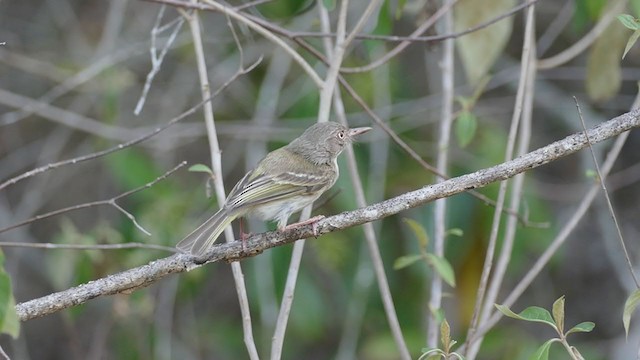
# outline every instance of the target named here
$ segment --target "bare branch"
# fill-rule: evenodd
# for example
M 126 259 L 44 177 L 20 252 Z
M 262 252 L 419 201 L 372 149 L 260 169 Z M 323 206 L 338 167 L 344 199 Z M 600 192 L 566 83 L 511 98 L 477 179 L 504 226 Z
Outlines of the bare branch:
M 309 225 L 282 232 L 275 231 L 255 235 L 248 239 L 244 248 L 240 242 L 222 243 L 214 246 L 204 258 L 198 259 L 186 254 L 179 254 L 154 261 L 146 265 L 125 271 L 40 298 L 18 304 L 16 307 L 19 317 L 23 321 L 44 316 L 72 306 L 81 304 L 100 296 L 129 292 L 152 284 L 169 274 L 189 271 L 207 262 L 226 261 L 235 261 L 256 255 L 267 249 L 293 242 L 298 239 L 313 237 L 313 226 Z M 581 132 L 572 135 L 507 162 L 412 191 L 366 207 L 328 217 L 316 223 L 317 233 L 324 234 L 384 218 L 428 203 L 437 199 L 450 196 L 506 179 L 577 152 L 588 145 L 585 133 Z M 640 126 L 640 109 L 635 109 L 588 130 L 586 134 L 592 144 L 601 142 Z M 479 336 L 485 332 L 486 327 L 478 331 Z M 492 318 L 487 326 L 491 326 Z
M 608 208 L 616 229 L 621 248 L 622 248 L 628 268 L 637 288 L 640 289 L 640 282 L 634 270 L 622 233 L 619 223 L 617 218 L 608 192 L 606 186 L 603 175 L 600 169 L 596 156 L 589 138 L 580 106 L 576 97 L 574 95 L 574 99 L 577 109 L 581 124 L 584 131 L 585 135 L 594 164 L 598 177 L 597 181 L 600 183 Z
M 110 205 L 122 212 L 134 222 L 134 224 L 146 234 L 152 235 L 140 227 L 136 222 L 134 217 L 116 204 L 116 201 L 123 198 L 153 186 L 158 182 L 165 179 L 179 169 L 187 164 L 187 162 L 183 161 L 172 169 L 148 183 L 139 187 L 120 194 L 109 199 L 96 201 L 72 206 L 70 207 L 60 209 L 36 216 L 13 225 L 0 229 L 0 233 L 1 233 L 47 218 L 62 214 L 68 212 L 103 205 Z
M 259 58 L 256 62 L 245 68 L 241 66 L 239 70 L 235 73 L 208 98 L 195 105 L 186 111 L 172 119 L 162 126 L 155 128 L 154 130 L 128 142 L 119 144 L 111 148 L 74 158 L 50 164 L 31 170 L 20 175 L 5 181 L 0 184 L 0 190 L 15 183 L 43 172 L 58 168 L 66 165 L 75 164 L 98 158 L 137 144 L 142 142 L 152 137 L 165 130 L 176 123 L 193 114 L 202 106 L 216 97 L 234 81 L 240 76 L 245 74 L 251 71 L 261 62 L 262 58 Z

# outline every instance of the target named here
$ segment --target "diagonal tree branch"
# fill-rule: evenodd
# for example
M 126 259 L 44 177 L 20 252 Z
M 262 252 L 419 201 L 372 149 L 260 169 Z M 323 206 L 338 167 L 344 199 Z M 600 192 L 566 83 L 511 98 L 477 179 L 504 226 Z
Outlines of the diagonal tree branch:
M 640 109 L 636 109 L 590 129 L 586 132 L 579 132 L 507 162 L 412 191 L 369 206 L 328 217 L 316 223 L 317 234 L 324 234 L 384 218 L 408 209 L 420 206 L 437 199 L 447 197 L 509 178 L 574 153 L 592 144 L 598 143 L 640 126 Z M 235 261 L 260 254 L 264 250 L 313 236 L 313 227 L 309 225 L 282 232 L 277 231 L 254 235 L 248 240 L 244 251 L 240 242 L 225 243 L 214 246 L 204 258 L 198 259 L 186 254 L 179 254 L 156 260 L 146 265 L 131 269 L 59 292 L 18 304 L 16 307 L 19 318 L 23 321 L 44 316 L 87 301 L 100 296 L 127 293 L 152 284 L 170 274 L 189 271 L 206 263 L 220 261 Z

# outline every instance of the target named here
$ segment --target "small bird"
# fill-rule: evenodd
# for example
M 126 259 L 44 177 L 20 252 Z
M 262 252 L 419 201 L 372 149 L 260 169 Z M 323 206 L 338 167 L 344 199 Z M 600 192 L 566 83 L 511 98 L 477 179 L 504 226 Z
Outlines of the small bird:
M 198 256 L 205 254 L 228 225 L 238 217 L 247 216 L 257 217 L 263 220 L 278 220 L 278 230 L 282 231 L 319 220 L 322 216 L 287 226 L 288 218 L 294 213 L 299 211 L 317 199 L 335 183 L 339 175 L 337 157 L 356 136 L 372 129 L 368 127 L 348 128 L 336 122 L 325 122 L 312 125 L 303 134 L 286 145 L 269 153 L 249 172 L 234 186 L 221 209 L 177 244 L 177 248 L 183 252 Z

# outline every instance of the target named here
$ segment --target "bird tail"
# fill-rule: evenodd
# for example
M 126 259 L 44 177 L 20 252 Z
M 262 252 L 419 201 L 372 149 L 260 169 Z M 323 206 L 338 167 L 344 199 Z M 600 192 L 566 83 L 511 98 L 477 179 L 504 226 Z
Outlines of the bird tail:
M 207 220 L 183 239 L 175 246 L 181 251 L 190 253 L 195 256 L 199 256 L 205 254 L 210 248 L 219 236 L 231 222 L 237 218 L 237 213 L 230 212 L 223 208 Z

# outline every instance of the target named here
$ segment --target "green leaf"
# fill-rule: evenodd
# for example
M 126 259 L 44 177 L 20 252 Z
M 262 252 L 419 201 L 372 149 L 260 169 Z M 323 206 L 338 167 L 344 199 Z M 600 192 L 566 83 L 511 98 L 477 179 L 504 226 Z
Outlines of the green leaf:
M 458 228 L 453 228 L 446 231 L 446 235 L 449 235 L 461 237 L 464 235 L 464 231 L 462 229 Z
M 529 360 L 548 360 L 550 347 L 553 342 L 559 341 L 560 340 L 555 338 L 547 341 L 534 352 L 529 358 Z
M 558 329 L 560 333 L 564 333 L 564 319 L 565 315 L 564 311 L 565 303 L 565 299 L 564 294 L 554 302 L 552 309 L 552 314 Z
M 417 359 L 419 360 L 423 360 L 440 359 L 445 356 L 444 352 L 440 349 L 436 348 L 423 348 L 421 349 L 422 355 Z
M 625 331 L 626 336 L 628 337 L 629 328 L 630 324 L 631 316 L 640 302 L 640 290 L 635 290 L 627 299 L 624 306 L 623 317 L 623 323 Z
M 324 6 L 328 11 L 332 11 L 335 9 L 336 5 L 336 0 L 323 0 L 322 2 Z
M 463 148 L 467 146 L 471 141 L 473 139 L 477 129 L 477 119 L 475 115 L 471 112 L 467 110 L 462 110 L 456 120 L 455 125 L 455 132 L 456 136 L 459 146 Z
M 566 335 L 568 335 L 572 333 L 585 332 L 591 332 L 595 327 L 595 323 L 591 322 L 583 322 L 576 325 L 567 332 Z
M 2 269 L 0 269 L 0 332 L 3 333 L 8 334 L 14 338 L 17 338 L 19 334 L 19 322 L 15 307 L 15 302 L 11 287 L 11 280 L 8 274 Z
M 636 30 L 629 38 L 625 47 L 622 58 L 624 59 L 624 58 L 628 52 L 633 46 L 637 41 L 640 36 L 640 29 L 638 30 Z
M 191 172 L 200 172 L 207 173 L 212 175 L 213 173 L 213 171 L 207 166 L 203 164 L 196 164 L 189 167 L 188 171 Z
M 617 16 L 617 19 L 626 27 L 631 30 L 636 30 L 640 29 L 639 23 L 637 19 L 635 19 L 632 15 L 626 14 L 621 14 Z
M 539 307 L 535 306 L 529 307 L 517 314 L 512 311 L 506 306 L 498 304 L 494 304 L 496 308 L 505 315 L 512 318 L 533 322 L 538 322 L 547 324 L 555 328 L 556 326 L 550 313 L 546 309 Z
M 403 268 L 407 267 L 418 261 L 423 259 L 423 255 L 419 254 L 413 254 L 415 255 L 410 255 L 402 256 L 396 259 L 393 266 L 394 270 L 399 270 Z
M 433 254 L 427 254 L 426 257 L 429 262 L 435 270 L 442 278 L 446 283 L 452 287 L 455 287 L 455 276 L 454 271 L 452 267 L 448 261 L 444 257 L 439 257 Z
M 414 220 L 409 218 L 403 218 L 403 220 L 411 229 L 414 233 L 419 242 L 420 248 L 426 250 L 429 242 L 429 238 L 427 233 L 425 229 L 421 224 Z

